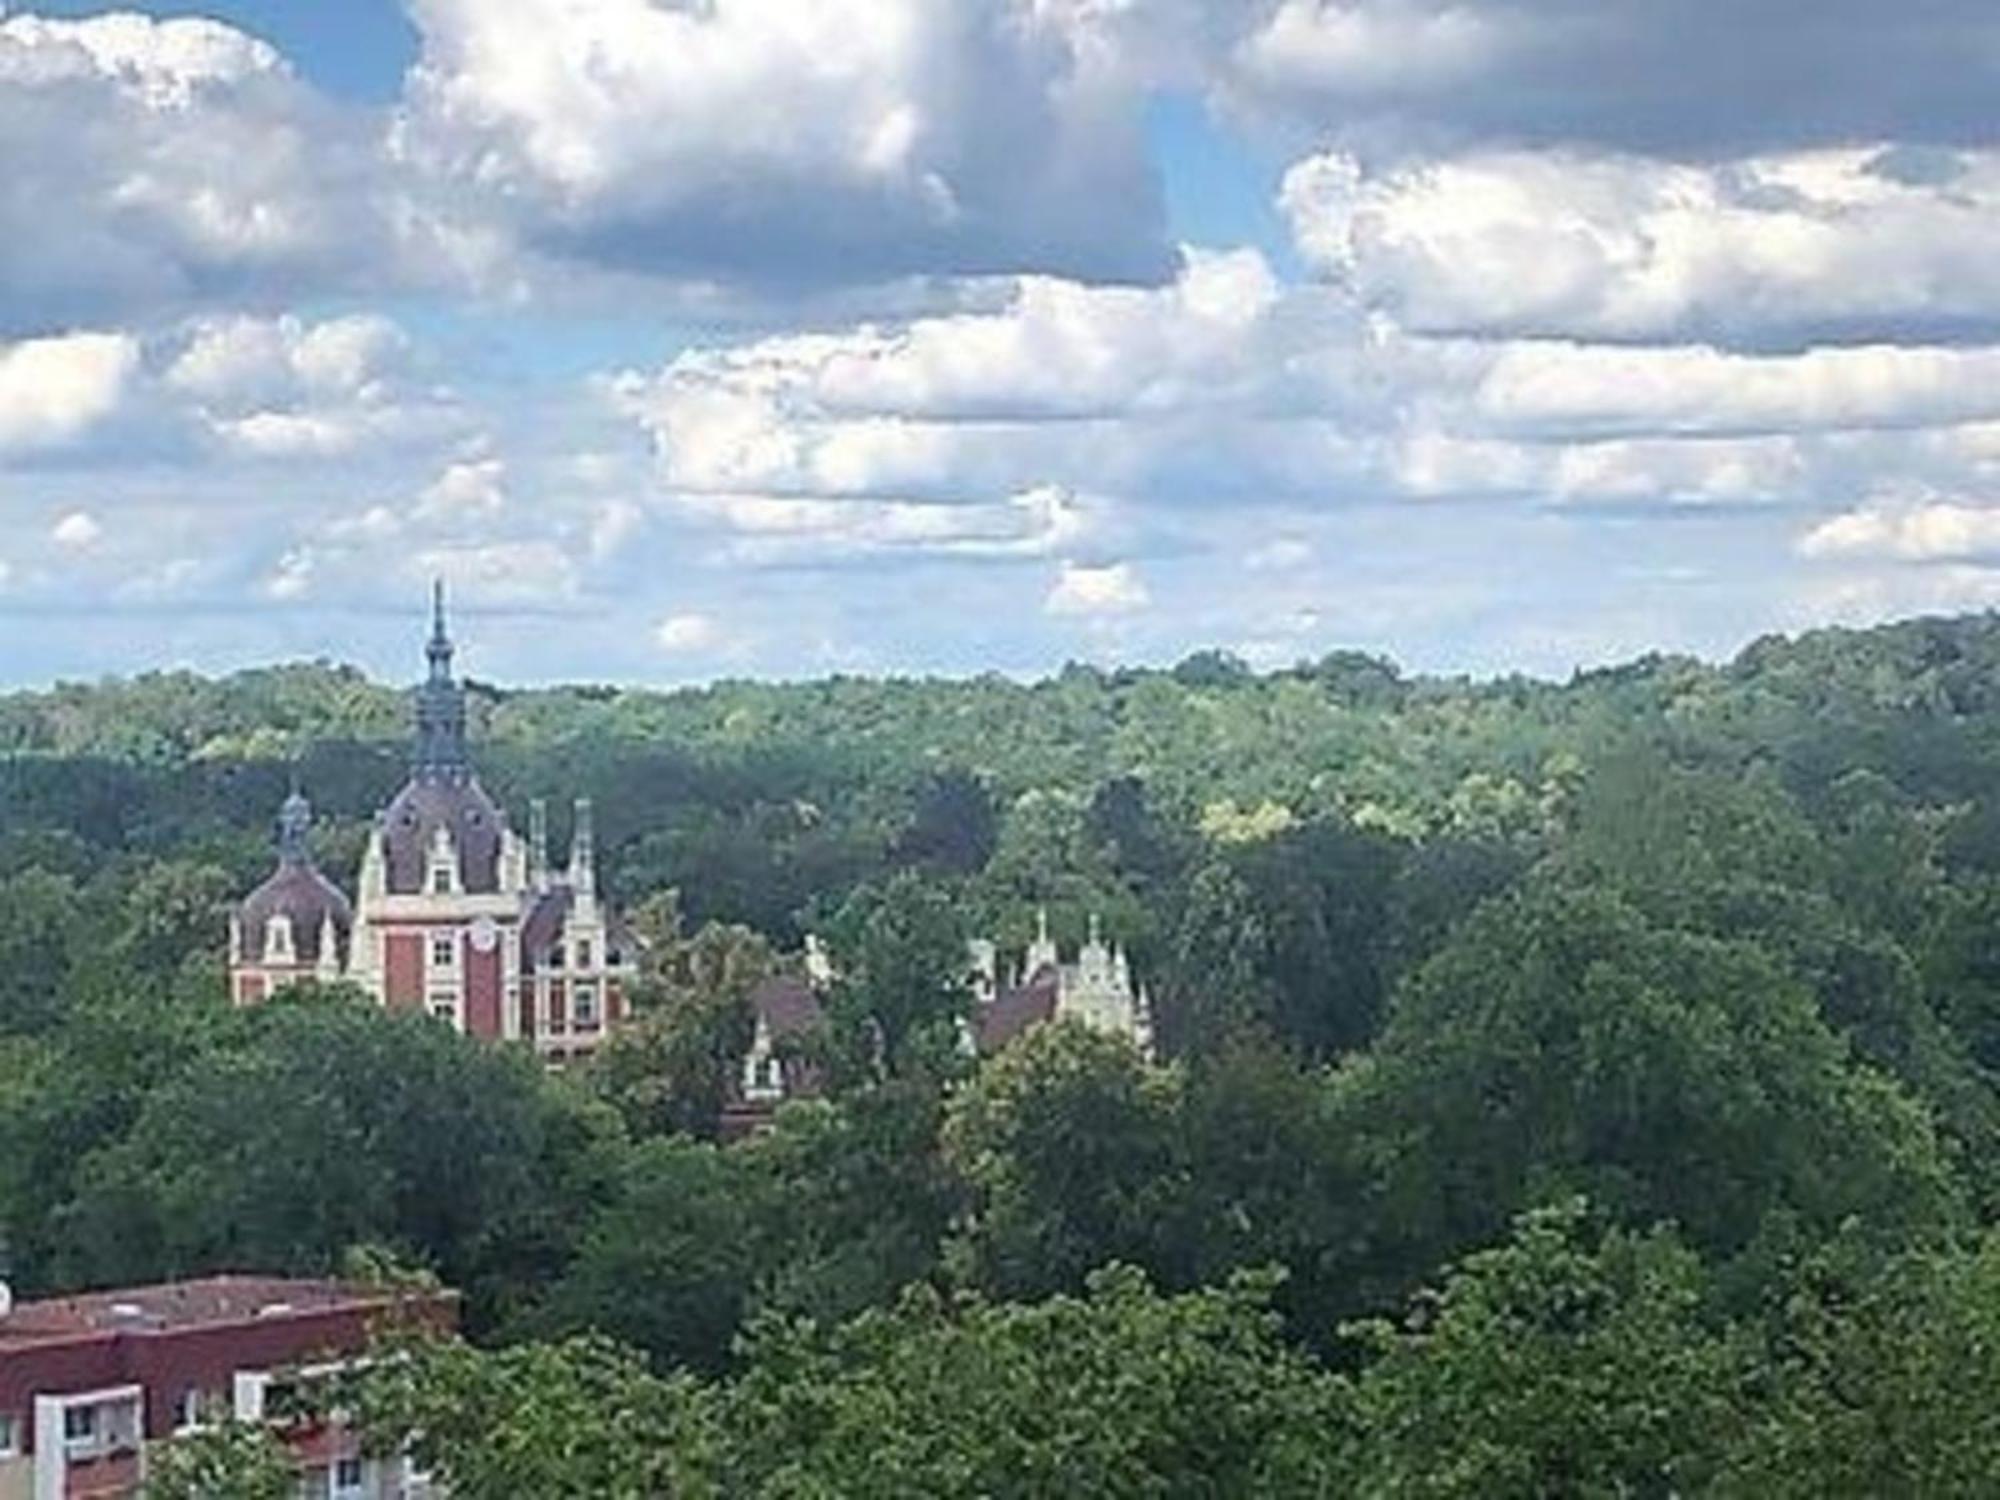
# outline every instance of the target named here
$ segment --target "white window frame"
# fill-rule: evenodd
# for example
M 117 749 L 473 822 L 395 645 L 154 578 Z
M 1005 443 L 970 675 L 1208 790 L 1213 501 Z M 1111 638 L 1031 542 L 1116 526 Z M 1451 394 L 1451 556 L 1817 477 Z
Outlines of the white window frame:
M 457 944 L 455 934 L 449 932 L 432 934 L 430 940 L 430 953 L 431 967 L 435 969 L 455 969 L 457 965 Z
M 455 990 L 432 990 L 426 997 L 426 1012 L 435 1019 L 460 1029 L 462 1025 L 461 999 Z
M 601 1025 L 597 985 L 593 982 L 572 983 L 569 992 L 569 1011 L 573 1025 L 579 1029 Z
M 11 1411 L 0 1411 L 0 1459 L 11 1459 L 21 1455 L 21 1440 L 22 1418 L 19 1413 Z
M 182 1391 L 175 1404 L 174 1421 L 174 1432 L 180 1434 L 198 1431 L 207 1426 L 206 1415 L 209 1405 L 209 1393 L 198 1386 L 191 1386 Z

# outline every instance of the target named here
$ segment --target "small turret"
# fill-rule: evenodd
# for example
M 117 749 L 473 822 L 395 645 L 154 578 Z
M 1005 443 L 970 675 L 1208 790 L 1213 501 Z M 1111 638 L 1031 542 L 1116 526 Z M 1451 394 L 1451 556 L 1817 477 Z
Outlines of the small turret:
M 529 804 L 529 881 L 532 889 L 539 893 L 547 893 L 551 884 L 548 830 L 548 807 L 545 799 L 535 798 Z
M 594 826 L 593 806 L 589 798 L 578 798 L 574 805 L 574 822 L 568 883 L 580 898 L 594 896 L 596 887 Z

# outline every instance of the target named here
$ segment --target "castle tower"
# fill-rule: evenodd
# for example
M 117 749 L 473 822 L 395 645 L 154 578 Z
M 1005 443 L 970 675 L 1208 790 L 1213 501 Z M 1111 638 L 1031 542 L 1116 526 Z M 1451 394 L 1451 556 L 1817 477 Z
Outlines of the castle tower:
M 377 818 L 360 865 L 356 910 L 312 868 L 304 846 L 311 813 L 300 797 L 287 803 L 280 833 L 280 871 L 245 903 L 231 929 L 232 981 L 239 1001 L 261 998 L 283 977 L 345 975 L 390 1008 L 421 1010 L 474 1037 L 531 1042 L 552 1065 L 586 1054 L 624 1018 L 635 956 L 632 940 L 598 895 L 593 815 L 588 800 L 579 800 L 570 857 L 562 872 L 550 867 L 545 805 L 530 808 L 530 839 L 519 838 L 479 782 L 470 748 L 467 694 L 453 671 L 455 654 L 441 583 L 433 588 L 424 679 L 412 694 L 412 738 L 407 782 Z
M 282 805 L 277 821 L 277 868 L 232 914 L 230 928 L 230 993 L 238 1005 L 260 1004 L 281 988 L 308 979 L 327 981 L 344 975 L 354 918 L 347 897 L 318 871 L 310 851 L 311 805 L 296 788 Z

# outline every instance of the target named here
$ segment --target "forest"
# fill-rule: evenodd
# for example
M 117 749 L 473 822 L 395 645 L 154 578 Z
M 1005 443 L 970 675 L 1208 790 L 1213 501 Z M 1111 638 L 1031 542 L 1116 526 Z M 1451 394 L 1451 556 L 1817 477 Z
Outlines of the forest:
M 62 686 L 0 697 L 0 1223 L 8 1279 L 22 1296 L 230 1269 L 439 1281 L 464 1293 L 464 1339 L 402 1346 L 341 1394 L 375 1444 L 412 1450 L 458 1496 L 1953 1496 L 2000 1490 L 2000 619 L 1979 616 L 1762 640 L 1725 665 L 1658 655 L 1560 682 L 1421 678 L 1351 652 L 1267 674 L 1213 651 L 1160 670 L 1071 666 L 1049 679 L 736 681 L 690 691 L 472 686 L 481 779 L 517 817 L 529 797 L 592 796 L 606 883 L 647 935 L 637 1024 L 589 1066 L 562 1073 L 332 987 L 235 1012 L 220 980 L 228 908 L 269 867 L 270 819 L 295 776 L 315 799 L 322 864 L 346 879 L 407 754 L 403 692 L 329 663 Z M 1042 1027 L 982 1063 L 955 1046 L 973 935 L 1021 949 L 1041 907 L 1070 946 L 1094 915 L 1130 951 L 1154 1001 L 1162 1057 L 1069 1024 Z M 735 1145 L 717 1138 L 722 1081 L 744 1046 L 748 990 L 812 934 L 829 944 L 840 972 L 810 1048 L 827 1087 Z M 257 1435 L 218 1427 L 161 1470 L 158 1494 L 289 1494 Z

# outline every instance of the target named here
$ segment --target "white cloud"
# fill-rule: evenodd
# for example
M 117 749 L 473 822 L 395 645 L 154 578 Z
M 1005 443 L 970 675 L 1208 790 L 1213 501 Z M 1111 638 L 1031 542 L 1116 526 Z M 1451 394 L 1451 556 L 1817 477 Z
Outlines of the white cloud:
M 697 653 L 713 649 L 722 639 L 721 629 L 711 617 L 697 613 L 682 613 L 669 616 L 661 621 L 655 632 L 655 639 L 662 650 L 674 654 Z
M 461 523 L 482 524 L 506 508 L 505 463 L 497 458 L 454 462 L 418 496 L 416 514 L 425 521 L 448 526 Z
M 80 333 L 0 345 L 0 453 L 56 446 L 74 441 L 118 408 L 139 357 L 137 342 L 123 333 Z
M 1911 562 L 1959 562 L 2000 558 L 2000 507 L 1926 496 L 1914 501 L 1879 500 L 1824 520 L 1799 540 L 1799 553 L 1812 559 L 1879 558 Z
M 1744 434 L 1832 429 L 1911 428 L 1959 423 L 2000 414 L 2000 347 L 1818 347 L 1797 355 L 1761 356 L 1732 353 L 1705 346 L 1627 347 L 1556 342 L 1523 342 L 1501 346 L 1478 386 L 1474 404 L 1478 418 L 1503 431 L 1569 434 Z
M 1333 152 L 1306 159 L 1287 172 L 1280 197 L 1301 250 L 1310 262 L 1419 331 L 1617 339 L 1752 338 L 1816 327 L 1867 328 L 1882 337 L 1967 321 L 2000 327 L 2000 260 L 1990 252 L 2000 211 L 2000 153 L 1955 153 L 1935 175 L 1915 180 L 1897 174 L 1883 149 L 1846 147 L 1701 165 L 1566 151 L 1486 151 L 1367 175 L 1353 157 Z
M 81 511 L 65 514 L 55 525 L 50 532 L 51 540 L 61 547 L 72 550 L 85 550 L 95 544 L 103 535 L 103 527 L 91 514 Z
M 379 314 L 355 314 L 311 321 L 290 314 L 277 317 L 226 315 L 193 319 L 166 341 L 161 386 L 224 451 L 252 459 L 324 459 L 451 436 L 465 424 L 451 392 L 421 387 L 412 379 L 412 345 L 396 322 Z
M 423 46 L 394 139 L 403 158 L 506 218 L 534 243 L 605 264 L 670 274 L 822 284 L 934 272 L 976 273 L 1044 269 L 1094 276 L 1158 276 L 1169 266 L 1156 188 L 1143 153 L 1134 99 L 1091 67 L 1066 20 L 1012 0 L 826 0 L 802 7 L 733 0 L 669 7 L 642 0 L 413 0 Z
M 401 257 L 378 152 L 363 121 L 316 96 L 269 46 L 217 21 L 112 14 L 71 21 L 24 15 L 0 16 L 0 156 L 8 165 L 0 202 L 0 325 L 34 330 L 230 296 L 381 282 Z
M 1054 616 L 1097 617 L 1132 613 L 1146 608 L 1151 602 L 1149 590 L 1131 565 L 1124 562 L 1095 566 L 1064 562 L 1045 601 L 1045 612 Z
M 1239 80 L 1263 91 L 1289 95 L 1325 91 L 1364 99 L 1425 92 L 1458 84 L 1489 71 L 1516 55 L 1532 40 L 1514 13 L 1497 6 L 1463 3 L 1439 5 L 1428 0 L 1285 0 L 1238 43 L 1233 60 Z
M 307 396 L 363 400 L 380 396 L 386 381 L 400 372 L 409 348 L 407 337 L 392 320 L 377 314 L 356 314 L 309 323 L 295 316 L 264 318 L 246 316 L 206 317 L 190 323 L 185 344 L 165 373 L 166 383 L 177 391 L 218 406 L 239 408 L 299 399 Z

